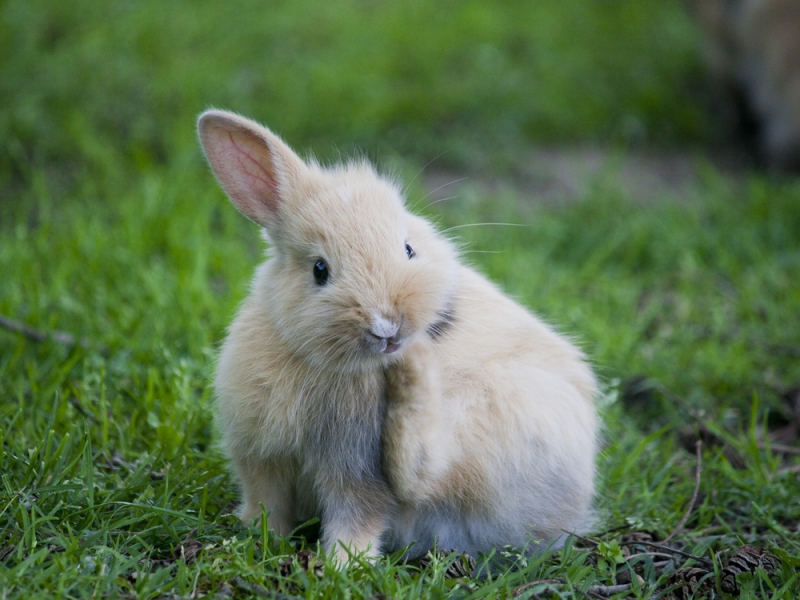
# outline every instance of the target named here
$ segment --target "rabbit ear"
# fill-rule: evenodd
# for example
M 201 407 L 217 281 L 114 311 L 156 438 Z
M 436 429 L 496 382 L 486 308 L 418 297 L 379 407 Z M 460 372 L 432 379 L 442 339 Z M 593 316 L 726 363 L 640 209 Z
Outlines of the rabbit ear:
M 269 230 L 278 224 L 280 204 L 285 200 L 287 192 L 307 168 L 304 162 L 279 138 L 267 129 L 243 117 L 226 111 L 211 110 L 203 113 L 198 120 L 198 131 L 201 143 L 214 174 L 224 191 L 237 208 L 246 216 Z

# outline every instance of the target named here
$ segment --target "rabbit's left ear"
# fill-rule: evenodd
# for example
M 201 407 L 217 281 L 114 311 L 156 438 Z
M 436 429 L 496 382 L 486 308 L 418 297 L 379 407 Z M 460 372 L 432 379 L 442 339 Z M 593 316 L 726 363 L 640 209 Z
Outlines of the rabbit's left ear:
M 280 138 L 264 127 L 248 119 L 227 111 L 211 110 L 202 114 L 198 121 L 198 131 L 201 143 L 213 172 L 228 197 L 244 215 L 266 228 L 273 235 L 280 222 L 281 205 L 309 168 Z

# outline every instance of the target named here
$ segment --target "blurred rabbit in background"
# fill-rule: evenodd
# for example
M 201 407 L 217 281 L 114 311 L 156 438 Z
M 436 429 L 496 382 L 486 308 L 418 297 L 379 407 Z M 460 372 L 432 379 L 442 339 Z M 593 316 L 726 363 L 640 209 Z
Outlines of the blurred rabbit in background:
M 734 108 L 736 123 L 742 129 L 752 124 L 757 153 L 766 165 L 784 170 L 800 171 L 800 0 L 687 0 L 690 8 L 706 34 L 706 58 L 713 76 L 727 97 L 727 102 Z

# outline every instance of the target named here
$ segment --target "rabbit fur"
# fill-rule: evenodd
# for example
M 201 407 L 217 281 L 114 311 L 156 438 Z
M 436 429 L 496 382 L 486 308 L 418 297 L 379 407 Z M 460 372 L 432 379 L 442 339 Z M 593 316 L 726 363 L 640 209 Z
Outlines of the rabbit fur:
M 258 124 L 230 112 L 211 110 L 199 116 L 199 136 L 214 174 L 238 210 L 263 227 L 270 246 L 222 346 L 216 371 L 217 419 L 244 496 L 239 515 L 247 523 L 268 511 L 268 526 L 282 536 L 291 532 L 299 519 L 320 517 L 322 547 L 343 562 L 353 552 L 381 553 L 411 546 L 408 554 L 419 555 L 435 545 L 475 553 L 507 545 L 558 544 L 564 533 L 584 527 L 590 517 L 596 447 L 596 380 L 581 351 L 460 261 L 455 247 L 426 220 L 407 211 L 398 185 L 380 176 L 364 161 L 328 168 L 300 159 L 279 137 Z

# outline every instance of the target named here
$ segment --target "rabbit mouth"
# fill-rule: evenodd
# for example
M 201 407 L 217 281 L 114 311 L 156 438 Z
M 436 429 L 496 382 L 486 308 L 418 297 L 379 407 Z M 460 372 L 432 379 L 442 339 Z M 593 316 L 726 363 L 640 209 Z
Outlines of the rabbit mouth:
M 369 341 L 370 351 L 379 354 L 391 354 L 397 351 L 401 346 L 404 338 L 393 336 L 387 338 L 370 334 L 369 337 Z
M 387 340 L 386 346 L 383 351 L 384 354 L 389 354 L 393 353 L 400 348 L 400 341 L 395 341 Z

